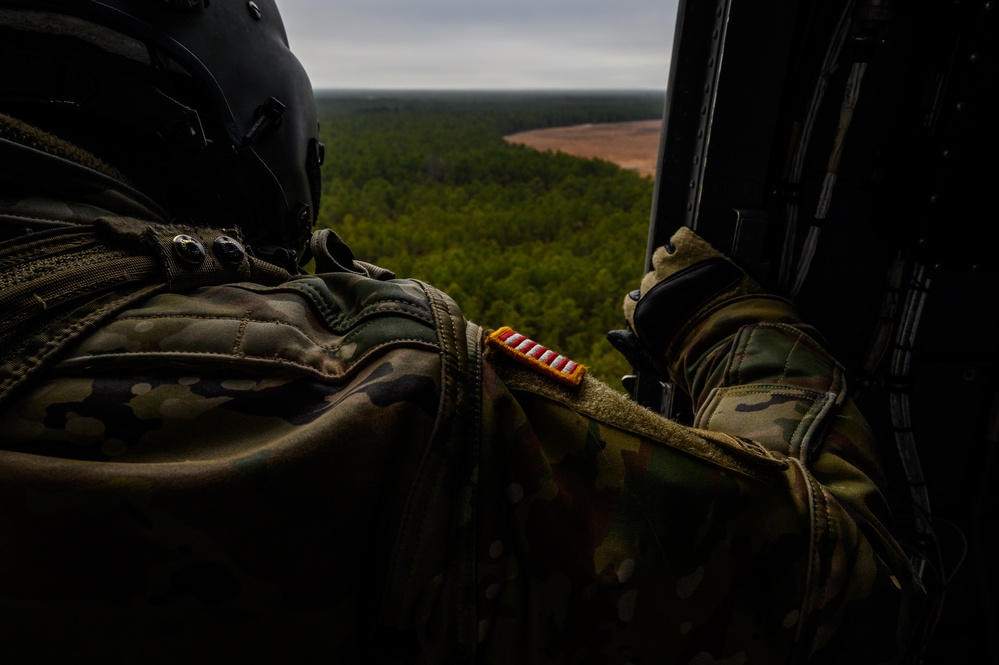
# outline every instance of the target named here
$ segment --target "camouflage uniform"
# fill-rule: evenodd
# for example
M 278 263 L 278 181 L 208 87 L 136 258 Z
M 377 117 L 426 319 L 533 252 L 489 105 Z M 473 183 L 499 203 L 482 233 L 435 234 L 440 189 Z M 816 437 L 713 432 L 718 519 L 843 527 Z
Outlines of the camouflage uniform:
M 39 662 L 67 654 L 97 654 L 103 661 L 164 662 L 275 658 L 290 662 L 672 663 L 895 662 L 911 641 L 922 590 L 891 533 L 875 445 L 846 392 L 842 370 L 784 301 L 761 295 L 734 300 L 691 322 L 679 343 L 677 371 L 697 410 L 693 429 L 653 415 L 591 377 L 575 387 L 560 384 L 483 345 L 483 334 L 446 295 L 416 280 L 394 280 L 364 264 L 319 260 L 323 274 L 296 276 L 274 285 L 243 282 L 162 291 L 125 309 L 69 347 L 59 360 L 0 409 L 0 597 L 0 659 Z M 104 176 L 63 182 L 66 198 L 27 185 L 0 161 L 0 225 L 85 223 L 108 217 L 161 222 L 153 208 Z

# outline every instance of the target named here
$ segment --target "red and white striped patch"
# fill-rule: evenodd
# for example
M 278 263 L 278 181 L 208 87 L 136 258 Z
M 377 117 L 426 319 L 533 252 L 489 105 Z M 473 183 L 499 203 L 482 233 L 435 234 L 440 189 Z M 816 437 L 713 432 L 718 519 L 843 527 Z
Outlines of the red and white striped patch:
M 502 327 L 489 335 L 486 339 L 486 345 L 499 350 L 521 363 L 540 371 L 568 385 L 578 386 L 582 380 L 587 368 L 507 327 Z

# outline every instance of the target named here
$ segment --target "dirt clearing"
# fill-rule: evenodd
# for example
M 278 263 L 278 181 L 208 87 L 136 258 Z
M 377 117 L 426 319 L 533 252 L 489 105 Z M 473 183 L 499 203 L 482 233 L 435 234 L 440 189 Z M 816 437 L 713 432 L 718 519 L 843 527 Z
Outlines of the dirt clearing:
M 543 151 L 549 150 L 587 158 L 598 158 L 615 163 L 623 168 L 634 171 L 644 176 L 654 177 L 656 166 L 661 125 L 661 120 L 648 120 L 602 124 L 590 124 L 535 130 L 505 136 L 507 141 Z

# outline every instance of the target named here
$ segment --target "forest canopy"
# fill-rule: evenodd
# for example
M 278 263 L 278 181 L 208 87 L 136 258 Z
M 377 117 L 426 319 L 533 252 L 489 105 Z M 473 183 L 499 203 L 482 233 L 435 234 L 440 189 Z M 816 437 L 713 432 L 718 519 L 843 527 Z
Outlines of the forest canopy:
M 504 135 L 536 128 L 660 118 L 664 101 L 662 93 L 641 91 L 632 93 L 394 92 L 337 91 L 319 93 L 321 133 L 327 148 L 320 225 L 334 229 L 351 247 L 358 258 L 434 285 L 456 299 L 466 317 L 490 329 L 508 325 L 590 367 L 593 373 L 617 388 L 630 367 L 604 339 L 607 330 L 622 327 L 621 302 L 625 293 L 637 287 L 643 267 L 654 181 L 606 162 L 535 150 L 505 142 Z

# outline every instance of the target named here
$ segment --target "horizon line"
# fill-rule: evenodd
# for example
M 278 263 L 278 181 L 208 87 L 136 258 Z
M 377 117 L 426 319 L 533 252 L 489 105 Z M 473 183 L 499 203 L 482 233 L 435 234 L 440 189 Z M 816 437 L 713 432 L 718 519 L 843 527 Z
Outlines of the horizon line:
M 665 89 L 656 87 L 629 87 L 613 88 L 599 87 L 595 88 L 577 87 L 534 87 L 512 88 L 505 87 L 489 88 L 441 87 L 388 87 L 374 86 L 366 87 L 344 86 L 313 86 L 314 92 L 443 92 L 486 92 L 495 93 L 500 92 L 521 93 L 525 92 L 540 93 L 549 92 L 556 93 L 575 92 L 598 93 L 632 93 L 636 92 L 659 93 L 666 93 Z

